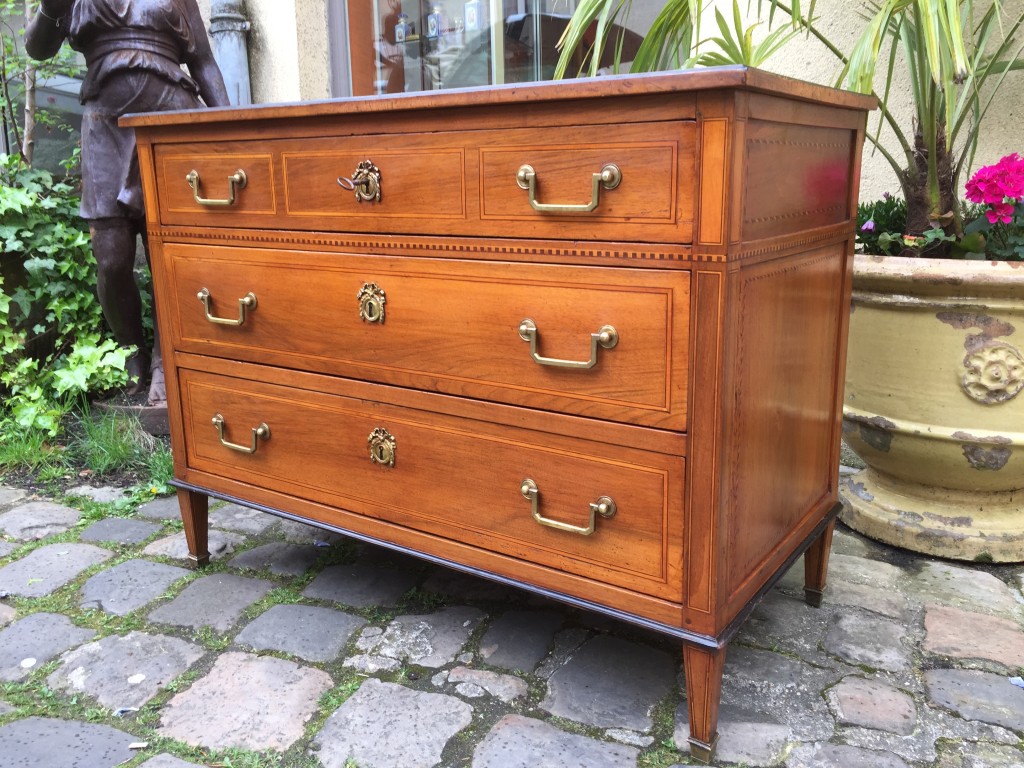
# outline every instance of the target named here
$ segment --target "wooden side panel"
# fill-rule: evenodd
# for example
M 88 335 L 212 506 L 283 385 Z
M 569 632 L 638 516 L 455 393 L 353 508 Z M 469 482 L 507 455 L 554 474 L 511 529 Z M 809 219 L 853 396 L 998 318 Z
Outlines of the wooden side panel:
M 751 120 L 747 122 L 744 142 L 746 150 L 742 224 L 742 240 L 751 241 L 840 223 L 847 220 L 851 196 L 850 179 L 855 133 L 849 129 L 806 126 Z
M 729 397 L 730 427 L 726 481 L 728 526 L 722 548 L 728 559 L 726 596 L 734 608 L 749 599 L 768 575 L 810 531 L 837 496 L 833 478 L 836 392 L 841 390 L 842 329 L 846 283 L 845 242 L 792 257 L 750 267 L 736 276 L 736 324 L 735 357 L 731 364 L 735 384 Z

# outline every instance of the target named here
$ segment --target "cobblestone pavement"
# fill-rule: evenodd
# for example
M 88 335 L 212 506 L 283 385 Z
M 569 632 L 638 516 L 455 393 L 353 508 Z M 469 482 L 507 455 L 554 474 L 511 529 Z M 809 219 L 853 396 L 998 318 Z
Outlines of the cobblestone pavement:
M 0 485 L 0 768 L 68 768 L 230 766 L 237 768 L 427 768 L 664 768 L 690 764 L 679 648 L 676 641 L 539 597 L 237 506 L 222 505 L 211 512 L 211 566 L 197 571 L 186 568 L 184 540 L 174 498 L 152 500 L 125 517 L 118 507 L 39 499 Z M 814 610 L 802 600 L 802 565 L 798 562 L 755 611 L 727 652 L 717 765 L 861 768 L 1004 768 L 1024 766 L 1024 690 L 1012 681 L 1024 672 L 1024 567 L 961 565 L 917 557 L 838 530 L 824 605 Z M 117 501 L 117 488 L 101 498 Z

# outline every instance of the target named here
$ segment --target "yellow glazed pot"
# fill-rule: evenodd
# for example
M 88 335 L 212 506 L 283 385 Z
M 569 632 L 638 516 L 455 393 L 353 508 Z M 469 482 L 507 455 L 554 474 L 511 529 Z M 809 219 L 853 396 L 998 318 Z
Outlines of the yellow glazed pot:
M 855 262 L 843 424 L 845 440 L 869 467 L 843 481 L 844 522 L 867 536 L 918 552 L 955 559 L 1003 562 L 1024 562 L 1024 263 L 857 256 Z

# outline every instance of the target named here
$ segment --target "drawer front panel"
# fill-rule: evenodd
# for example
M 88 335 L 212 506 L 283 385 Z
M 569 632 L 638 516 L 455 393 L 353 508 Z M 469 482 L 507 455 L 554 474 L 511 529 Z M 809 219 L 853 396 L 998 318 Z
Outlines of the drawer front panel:
M 155 154 L 161 223 L 166 226 L 199 226 L 420 235 L 451 235 L 687 243 L 692 240 L 695 176 L 695 129 L 693 121 L 666 121 L 614 127 L 604 125 L 308 138 L 271 138 L 264 142 L 240 141 L 156 145 Z M 614 166 L 614 174 L 595 187 L 594 176 Z M 198 177 L 196 193 L 185 179 L 194 171 Z M 229 182 L 240 171 L 247 177 L 244 184 Z M 363 164 L 375 178 L 373 184 L 364 181 Z M 532 168 L 532 184 L 519 171 Z
M 651 595 L 678 601 L 681 589 L 679 576 L 683 459 L 451 418 L 375 403 L 181 369 L 179 373 L 188 467 L 318 502 Z M 595 514 L 593 534 L 585 535 L 539 523 L 534 517 L 584 530 L 591 522 L 591 504 L 615 502 L 611 518 Z M 378 449 L 376 462 L 371 456 L 371 435 L 393 438 L 390 449 Z M 522 492 L 525 479 L 536 488 L 536 504 Z M 220 432 L 213 420 L 220 416 Z
M 693 211 L 692 187 L 694 175 L 694 128 L 692 123 L 651 123 L 618 127 L 594 126 L 541 130 L 527 129 L 504 131 L 480 148 L 481 220 L 485 223 L 502 221 L 512 225 L 517 236 L 562 237 L 571 232 L 575 237 L 637 239 L 642 240 L 660 237 L 662 232 L 679 242 L 691 240 Z M 595 184 L 594 177 L 610 166 L 609 176 Z M 528 172 L 521 178 L 520 169 L 531 168 L 534 176 L 531 191 Z M 582 210 L 593 203 L 593 210 Z
M 278 206 L 274 175 L 274 156 L 263 143 L 237 142 L 222 148 L 218 145 L 204 144 L 157 146 L 155 159 L 158 175 L 160 221 L 164 224 L 223 227 L 266 227 L 276 218 Z M 240 181 L 239 172 L 245 177 Z
M 172 269 L 174 347 L 184 351 L 322 372 L 475 398 L 683 431 L 686 426 L 686 402 L 690 274 L 684 271 L 642 270 L 393 258 L 167 244 L 164 249 Z M 239 306 L 251 294 L 256 307 Z

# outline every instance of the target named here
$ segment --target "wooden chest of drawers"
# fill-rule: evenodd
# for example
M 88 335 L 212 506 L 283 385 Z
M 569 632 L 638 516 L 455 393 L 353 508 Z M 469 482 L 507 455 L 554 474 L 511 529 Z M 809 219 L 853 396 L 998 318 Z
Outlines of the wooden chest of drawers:
M 726 644 L 757 600 L 804 551 L 808 600 L 820 601 L 836 509 L 840 411 L 861 144 L 870 100 L 741 68 L 309 104 L 132 116 L 122 121 L 137 131 L 169 399 L 177 487 L 192 558 L 207 560 L 207 498 L 224 498 L 323 526 L 667 632 L 682 639 L 693 753 L 707 761 L 713 753 Z

